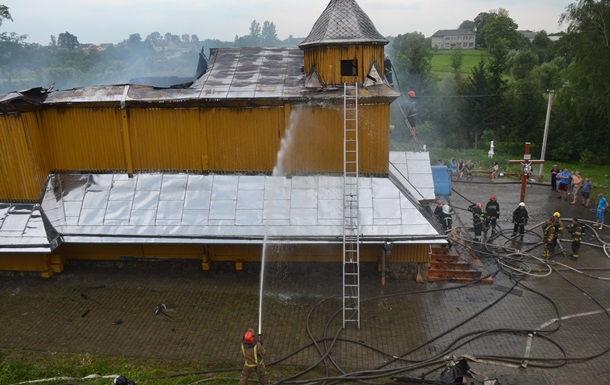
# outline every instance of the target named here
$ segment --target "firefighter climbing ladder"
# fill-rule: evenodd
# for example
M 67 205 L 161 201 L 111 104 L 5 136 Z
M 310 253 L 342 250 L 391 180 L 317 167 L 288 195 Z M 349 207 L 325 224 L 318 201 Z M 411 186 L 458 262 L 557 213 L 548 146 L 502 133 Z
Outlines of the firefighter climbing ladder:
M 409 121 L 406 113 L 403 108 L 399 104 L 399 108 L 404 119 L 404 122 L 408 129 L 412 137 L 414 142 L 416 145 L 418 149 L 418 151 L 423 151 L 424 149 L 422 144 L 417 137 L 415 129 L 412 127 Z
M 360 308 L 359 261 L 360 257 L 359 240 L 358 206 L 359 196 L 358 143 L 358 84 L 350 85 L 344 84 L 344 179 L 343 218 L 343 329 L 348 322 L 356 322 L 360 329 Z

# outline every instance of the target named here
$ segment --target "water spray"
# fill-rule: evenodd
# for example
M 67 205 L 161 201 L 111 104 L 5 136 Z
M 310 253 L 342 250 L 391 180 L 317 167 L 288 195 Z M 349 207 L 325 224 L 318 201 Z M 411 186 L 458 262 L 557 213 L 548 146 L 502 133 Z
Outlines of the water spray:
M 287 151 L 292 147 L 293 141 L 293 137 L 292 133 L 293 129 L 296 125 L 297 121 L 298 110 L 292 109 L 290 113 L 289 125 L 286 129 L 285 135 L 280 142 L 280 147 L 276 156 L 276 164 L 272 173 L 272 183 L 271 194 L 269 202 L 273 202 L 273 195 L 277 187 L 275 181 L 277 177 L 281 177 L 285 175 L 284 164 Z M 262 333 L 262 318 L 264 277 L 268 242 L 269 236 L 268 231 L 268 227 L 264 226 L 264 235 L 262 252 L 259 291 L 259 303 L 258 332 L 259 340 Z M 268 217 L 272 217 L 272 204 L 269 208 Z M 267 206 L 265 206 L 265 213 L 267 210 Z M 263 222 L 265 218 L 263 214 Z

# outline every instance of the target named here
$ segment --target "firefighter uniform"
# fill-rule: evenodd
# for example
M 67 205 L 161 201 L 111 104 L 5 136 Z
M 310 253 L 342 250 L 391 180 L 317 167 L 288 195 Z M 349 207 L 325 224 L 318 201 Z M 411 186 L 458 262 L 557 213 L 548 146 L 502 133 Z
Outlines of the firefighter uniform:
M 542 257 L 547 258 L 554 252 L 555 246 L 555 228 L 553 223 L 549 218 L 545 224 L 543 228 L 543 233 L 544 247 Z
M 580 244 L 582 240 L 583 235 L 585 231 L 585 226 L 579 222 L 575 217 L 572 222 L 568 227 L 568 231 L 571 235 L 571 243 L 572 253 L 571 257 L 578 260 L 579 254 Z
M 480 203 L 469 206 L 469 211 L 471 211 L 473 216 L 473 223 L 475 236 L 474 237 L 474 242 L 480 242 L 483 228 L 483 224 L 485 220 L 485 215 L 482 210 L 482 204 Z
M 514 227 L 512 237 L 516 236 L 518 234 L 523 235 L 524 233 L 525 226 L 527 226 L 529 216 L 525 206 L 524 202 L 521 202 L 517 208 L 513 213 L 513 219 Z
M 556 211 L 551 219 L 554 227 L 553 248 L 553 252 L 557 245 L 562 233 L 564 229 L 564 226 L 562 221 L 560 218 L 560 213 Z
M 485 224 L 485 229 L 491 228 L 493 236 L 496 232 L 496 222 L 499 217 L 500 213 L 500 209 L 499 204 L 496 199 L 496 195 L 492 195 L 490 200 L 487 204 L 485 210 L 485 217 L 486 215 Z
M 243 369 L 239 381 L 239 385 L 247 385 L 248 380 L 252 372 L 256 372 L 258 374 L 260 382 L 263 384 L 268 384 L 268 380 L 264 363 L 262 357 L 265 355 L 266 351 L 262 344 L 262 341 L 256 341 L 254 335 L 254 329 L 248 329 L 244 336 L 244 340 L 241 346 L 241 348 L 245 361 Z

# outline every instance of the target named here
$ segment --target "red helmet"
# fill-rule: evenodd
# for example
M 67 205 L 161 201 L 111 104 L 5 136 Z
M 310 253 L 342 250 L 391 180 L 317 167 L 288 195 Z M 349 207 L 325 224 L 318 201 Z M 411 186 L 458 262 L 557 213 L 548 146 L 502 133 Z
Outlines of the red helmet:
M 482 205 L 483 206 L 481 202 L 478 202 L 476 205 L 476 207 L 480 209 L 481 207 L 482 209 Z
M 408 92 L 408 96 L 413 98 L 416 97 L 416 93 L 415 92 L 411 90 L 411 91 Z
M 492 201 L 493 200 L 496 200 L 497 198 L 495 194 L 491 196 Z
M 248 344 L 253 344 L 255 341 L 255 337 L 253 332 L 249 330 L 244 334 L 244 342 Z

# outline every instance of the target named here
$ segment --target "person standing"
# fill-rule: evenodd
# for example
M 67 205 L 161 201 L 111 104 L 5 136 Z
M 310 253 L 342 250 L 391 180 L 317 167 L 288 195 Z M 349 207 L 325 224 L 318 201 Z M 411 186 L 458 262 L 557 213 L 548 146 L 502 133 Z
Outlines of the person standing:
M 450 165 L 450 170 L 452 180 L 455 176 L 457 179 L 458 173 L 458 163 L 455 158 L 451 160 Z
M 520 202 L 517 208 L 513 213 L 513 221 L 514 225 L 512 237 L 514 237 L 517 235 L 517 231 L 522 237 L 524 235 L 525 225 L 526 227 L 529 218 L 528 213 L 525 207 L 525 202 Z
M 564 229 L 564 225 L 559 212 L 555 212 L 552 217 L 551 220 L 552 223 L 554 228 L 554 233 L 553 246 L 551 251 L 555 251 L 554 250 L 557 245 L 562 233 Z
M 542 257 L 548 258 L 554 250 L 554 241 L 555 237 L 554 230 L 555 229 L 552 221 L 550 218 L 545 221 L 545 225 L 543 227 L 543 236 L 544 246 L 543 250 Z
M 266 352 L 265 347 L 264 349 L 261 336 L 260 334 L 257 342 L 256 340 L 254 330 L 250 328 L 245 332 L 241 348 L 245 361 L 244 366 L 239 381 L 239 385 L 246 385 L 250 376 L 253 371 L 257 373 L 259 380 L 262 384 L 268 384 L 268 380 L 264 363 L 263 358 Z
M 449 205 L 448 204 L 444 204 L 441 213 L 441 225 L 444 231 L 445 235 L 449 236 L 452 230 L 452 211 Z M 448 246 L 450 249 L 452 245 L 449 239 L 450 238 L 447 238 Z
M 491 178 L 493 182 L 497 182 L 499 174 L 499 165 L 497 161 L 495 161 L 493 167 L 492 166 Z
M 571 224 L 567 227 L 568 231 L 571 235 L 571 243 L 572 253 L 570 256 L 571 258 L 578 259 L 579 257 L 580 241 L 581 243 L 583 235 L 585 232 L 585 226 L 579 222 L 577 218 L 573 218 Z
M 607 209 L 609 204 L 607 200 L 602 193 L 599 193 L 598 196 L 599 197 L 599 201 L 596 214 L 596 226 L 599 226 L 599 230 L 602 230 L 605 218 L 605 213 Z
M 575 172 L 572 178 L 572 191 L 573 199 L 571 204 L 574 205 L 577 203 L 578 193 L 583 184 L 583 180 L 581 176 L 579 171 L 575 171 Z
M 557 191 L 557 175 L 561 172 L 557 165 L 553 165 L 552 169 L 551 170 L 551 187 L 553 191 Z
M 485 223 L 486 224 L 485 228 L 487 229 L 491 228 L 493 236 L 497 232 L 496 227 L 497 223 L 497 219 L 499 218 L 500 213 L 500 209 L 499 204 L 497 201 L 497 197 L 495 194 L 491 196 L 490 200 L 487 204 L 485 210 L 485 214 L 486 218 Z
M 482 204 L 483 203 L 479 202 L 470 206 L 469 205 L 469 209 L 473 215 L 473 219 L 474 235 L 475 233 L 474 240 L 476 242 L 480 242 L 483 228 L 483 224 L 485 219 L 485 215 L 482 210 Z
M 570 172 L 568 168 L 563 169 L 557 176 L 558 186 L 558 188 L 560 195 L 556 198 L 561 199 L 563 196 L 566 201 L 569 193 L 568 191 L 568 187 L 570 182 L 571 176 Z
M 586 177 L 584 181 L 581 196 L 581 205 L 584 206 L 588 207 L 590 202 L 590 195 L 592 188 L 592 183 L 589 177 Z

